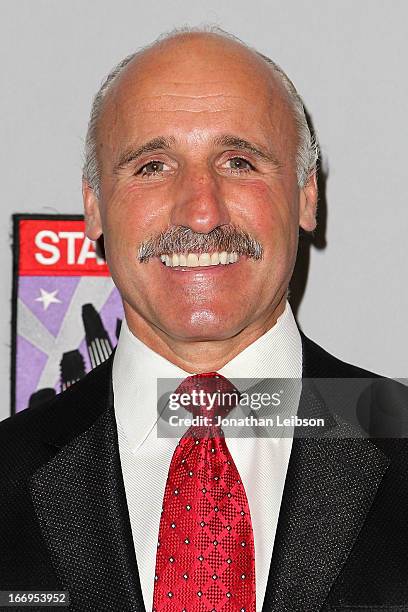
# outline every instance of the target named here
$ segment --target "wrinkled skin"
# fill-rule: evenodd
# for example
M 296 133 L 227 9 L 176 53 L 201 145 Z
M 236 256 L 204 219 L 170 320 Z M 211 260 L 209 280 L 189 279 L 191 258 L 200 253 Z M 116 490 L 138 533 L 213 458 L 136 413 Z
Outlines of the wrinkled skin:
M 129 64 L 106 97 L 98 126 L 98 157 L 101 179 L 99 200 L 86 182 L 83 187 L 87 234 L 93 241 L 103 233 L 107 258 L 113 278 L 122 296 L 128 325 L 132 332 L 150 347 L 187 371 L 216 370 L 273 326 L 283 310 L 296 256 L 299 226 L 308 231 L 314 230 L 317 194 L 315 175 L 302 190 L 297 185 L 295 159 L 298 141 L 289 101 L 285 90 L 268 65 L 242 45 L 213 34 L 189 34 L 166 41 L 145 52 Z M 229 223 L 242 227 L 263 245 L 264 257 L 258 261 L 242 256 L 236 264 L 186 270 L 165 267 L 157 257 L 141 264 L 137 259 L 137 251 L 141 242 L 171 226 L 184 226 L 202 234 Z M 167 140 L 124 164 L 126 154 L 159 137 Z M 250 142 L 258 151 L 235 146 L 222 138 L 227 135 Z

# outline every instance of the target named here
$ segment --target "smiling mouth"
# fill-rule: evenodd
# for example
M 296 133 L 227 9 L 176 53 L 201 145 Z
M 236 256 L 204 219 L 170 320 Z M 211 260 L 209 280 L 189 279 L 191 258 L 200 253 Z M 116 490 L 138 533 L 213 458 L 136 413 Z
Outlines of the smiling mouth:
M 167 267 L 184 267 L 193 268 L 215 266 L 231 264 L 235 263 L 239 260 L 239 256 L 237 252 L 228 252 L 225 251 L 221 252 L 205 253 L 199 254 L 195 253 L 175 254 L 162 254 L 160 258 L 163 264 Z

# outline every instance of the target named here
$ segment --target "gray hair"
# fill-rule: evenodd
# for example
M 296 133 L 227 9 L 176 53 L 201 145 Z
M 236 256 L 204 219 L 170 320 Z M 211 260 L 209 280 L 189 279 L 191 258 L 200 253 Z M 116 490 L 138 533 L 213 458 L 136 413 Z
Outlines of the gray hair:
M 104 100 L 112 85 L 129 63 L 140 54 L 164 41 L 183 35 L 193 33 L 212 33 L 237 42 L 253 52 L 271 66 L 280 79 L 282 84 L 287 92 L 291 103 L 298 132 L 299 143 L 296 158 L 296 170 L 298 185 L 302 188 L 311 176 L 315 173 L 319 156 L 319 148 L 317 142 L 308 125 L 303 102 L 294 85 L 280 66 L 268 57 L 245 43 L 235 36 L 217 26 L 210 25 L 199 27 L 192 27 L 184 26 L 163 34 L 150 44 L 127 56 L 114 67 L 103 82 L 93 101 L 85 142 L 85 157 L 83 169 L 83 178 L 93 190 L 96 196 L 100 196 L 100 180 L 97 156 L 96 138 L 97 134 L 97 126 Z

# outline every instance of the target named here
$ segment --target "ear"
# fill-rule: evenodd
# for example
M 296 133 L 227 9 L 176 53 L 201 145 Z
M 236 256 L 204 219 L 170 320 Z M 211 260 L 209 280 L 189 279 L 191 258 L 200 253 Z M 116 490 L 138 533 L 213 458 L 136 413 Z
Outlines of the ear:
M 82 190 L 85 220 L 86 234 L 89 239 L 95 241 L 102 235 L 102 225 L 98 198 L 97 198 L 93 189 L 86 180 L 83 180 L 82 185 Z
M 307 232 L 313 231 L 316 227 L 316 218 L 318 194 L 316 173 L 314 172 L 309 178 L 307 182 L 303 188 L 301 188 L 299 196 L 299 225 Z

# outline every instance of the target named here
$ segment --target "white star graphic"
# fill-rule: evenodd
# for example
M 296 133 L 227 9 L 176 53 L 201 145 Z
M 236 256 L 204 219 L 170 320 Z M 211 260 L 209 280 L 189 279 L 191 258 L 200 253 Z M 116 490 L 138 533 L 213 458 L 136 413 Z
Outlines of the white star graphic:
M 43 306 L 43 310 L 47 310 L 51 303 L 62 303 L 61 300 L 56 297 L 58 290 L 56 290 L 52 292 L 48 292 L 40 288 L 40 290 L 41 296 L 36 298 L 35 301 L 37 301 L 42 302 Z

